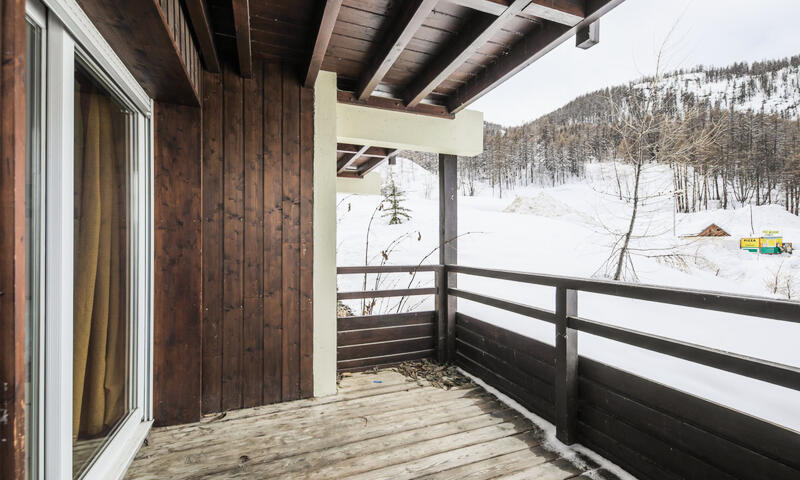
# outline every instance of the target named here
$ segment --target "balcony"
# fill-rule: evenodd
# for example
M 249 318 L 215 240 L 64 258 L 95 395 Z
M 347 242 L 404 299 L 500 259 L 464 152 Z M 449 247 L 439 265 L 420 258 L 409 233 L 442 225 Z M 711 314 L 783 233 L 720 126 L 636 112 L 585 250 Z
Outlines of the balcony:
M 450 265 L 398 266 L 339 267 L 338 275 L 408 273 L 434 276 L 434 287 L 338 293 L 339 300 L 435 295 L 436 310 L 338 318 L 338 370 L 342 376 L 337 395 L 211 415 L 194 424 L 155 429 L 132 465 L 128 478 L 192 478 L 206 476 L 232 478 L 598 478 L 616 478 L 604 465 L 568 445 L 581 444 L 639 478 L 800 478 L 800 433 L 578 354 L 578 331 L 794 390 L 800 390 L 800 371 L 795 368 L 602 323 L 576 315 L 581 292 L 792 322 L 800 320 L 800 303 L 696 291 Z M 556 307 L 553 311 L 458 289 L 451 282 L 455 273 L 554 288 Z M 458 297 L 551 324 L 557 333 L 555 347 L 459 312 L 453 307 Z M 421 360 L 450 362 L 491 388 L 500 398 L 472 383 L 445 390 L 424 380 L 414 381 L 392 370 L 400 361 Z

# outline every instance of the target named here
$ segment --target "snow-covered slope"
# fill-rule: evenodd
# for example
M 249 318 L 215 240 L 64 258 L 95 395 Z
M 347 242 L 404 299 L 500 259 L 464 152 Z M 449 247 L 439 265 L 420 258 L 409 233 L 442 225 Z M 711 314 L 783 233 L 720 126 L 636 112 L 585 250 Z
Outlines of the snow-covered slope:
M 667 75 L 658 82 L 656 88 L 662 98 L 669 94 L 675 95 L 679 107 L 684 106 L 687 93 L 695 101 L 706 101 L 710 104 L 718 106 L 723 110 L 733 110 L 740 112 L 778 114 L 787 118 L 797 118 L 800 101 L 800 67 L 790 65 L 770 72 L 758 74 L 746 73 L 728 76 L 710 75 L 704 71 L 695 71 Z M 636 88 L 649 88 L 650 84 L 646 82 L 635 83 Z

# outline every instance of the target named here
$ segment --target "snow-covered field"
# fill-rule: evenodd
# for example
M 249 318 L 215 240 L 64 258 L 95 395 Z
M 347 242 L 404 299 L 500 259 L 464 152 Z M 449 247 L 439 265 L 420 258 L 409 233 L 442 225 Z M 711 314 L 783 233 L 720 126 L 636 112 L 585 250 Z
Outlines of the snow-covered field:
M 459 264 L 542 273 L 586 277 L 601 275 L 618 231 L 622 231 L 629 221 L 630 206 L 616 196 L 616 178 L 611 165 L 588 165 L 588 180 L 550 188 L 524 188 L 495 197 L 485 185 L 476 197 L 458 197 Z M 767 229 L 780 230 L 785 240 L 800 247 L 800 218 L 775 205 L 731 210 L 718 209 L 676 216 L 673 235 L 672 198 L 668 195 L 670 178 L 668 169 L 656 167 L 647 171 L 646 188 L 651 197 L 643 207 L 633 243 L 635 272 L 640 283 L 786 298 L 786 282 L 794 282 L 790 293 L 800 299 L 800 254 L 775 256 L 754 254 L 738 250 L 738 238 Z M 785 364 L 800 368 L 800 324 L 796 324 L 592 294 L 580 293 L 579 314 L 587 318 Z M 581 354 L 800 431 L 800 393 L 581 333 L 578 343 Z M 372 220 L 366 264 L 437 263 L 438 230 L 437 178 L 406 159 L 398 159 L 397 166 L 381 166 L 384 177 L 391 171 L 395 179 L 407 193 L 406 207 L 411 210 L 412 220 L 391 226 L 379 211 Z M 382 197 L 375 195 L 352 195 L 339 193 L 337 257 L 338 265 L 364 265 L 368 223 Z M 554 308 L 554 289 L 460 275 L 459 288 L 545 308 Z M 464 300 L 459 300 L 459 311 L 552 344 L 555 338 L 552 325 Z M 406 288 L 412 280 L 405 274 L 383 276 L 380 288 Z M 685 237 L 698 232 L 714 222 L 732 236 L 716 238 Z M 340 291 L 362 290 L 363 276 L 339 276 Z M 397 299 L 388 299 L 377 303 L 375 313 L 397 310 Z M 411 300 L 400 308 L 432 308 L 432 300 Z M 412 286 L 432 284 L 432 274 L 418 274 Z M 777 277 L 784 288 L 778 294 L 770 284 Z M 375 288 L 375 277 L 370 276 L 367 289 Z M 359 312 L 359 300 L 348 303 Z

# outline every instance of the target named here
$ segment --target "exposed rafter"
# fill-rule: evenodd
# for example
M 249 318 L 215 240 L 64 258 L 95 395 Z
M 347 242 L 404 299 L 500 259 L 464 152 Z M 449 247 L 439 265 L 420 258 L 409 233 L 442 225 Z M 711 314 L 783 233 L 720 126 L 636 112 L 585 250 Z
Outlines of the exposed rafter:
M 551 22 L 545 22 L 542 28 L 535 31 L 512 46 L 505 56 L 500 57 L 467 83 L 461 86 L 448 100 L 448 108 L 450 112 L 456 113 L 464 108 L 469 104 L 526 67 L 562 43 L 575 35 L 578 30 L 591 24 L 625 0 L 587 0 L 585 7 L 586 17 L 578 24 L 572 27 Z
M 371 147 L 368 145 L 361 147 L 357 152 L 351 155 L 345 157 L 337 162 L 337 174 L 344 172 L 347 168 L 352 166 L 355 161 L 362 157 L 363 154 Z
M 371 146 L 363 146 L 341 143 L 337 145 L 337 151 L 339 159 L 337 161 L 337 176 L 351 178 L 362 178 L 384 161 L 393 159 L 397 154 L 399 150 L 391 148 Z
M 356 97 L 360 100 L 364 100 L 369 97 L 398 58 L 438 2 L 438 0 L 413 0 L 400 7 L 402 9 L 396 17 L 391 20 L 392 27 L 380 45 L 375 51 L 371 61 L 361 77 Z
M 214 36 L 209 20 L 208 14 L 204 0 L 185 0 L 186 9 L 192 29 L 194 32 L 205 69 L 213 73 L 217 73 L 221 70 L 213 38 Z
M 522 12 L 543 19 L 569 26 L 574 26 L 581 22 L 585 17 L 584 0 L 533 0 Z
M 253 67 L 252 57 L 250 23 L 249 0 L 233 0 L 232 4 L 235 34 L 240 73 L 242 77 L 248 78 L 252 77 Z
M 515 0 L 498 16 L 486 14 L 477 14 L 477 18 L 468 25 L 458 36 L 453 43 L 434 59 L 431 63 L 416 79 L 409 87 L 404 97 L 405 102 L 408 107 L 415 107 L 432 91 L 447 78 L 500 30 L 502 26 L 526 7 L 530 0 Z
M 392 149 L 382 147 L 372 146 L 362 153 L 360 157 L 377 157 L 384 158 L 391 155 Z M 339 143 L 337 146 L 337 153 L 346 154 L 354 154 L 359 152 L 364 147 L 357 145 Z
M 521 12 L 525 14 L 543 19 L 570 26 L 574 26 L 584 18 L 583 0 L 532 0 Z M 449 2 L 493 15 L 500 15 L 512 4 L 512 0 L 448 0 Z
M 326 0 L 321 10 L 321 12 L 318 16 L 319 20 L 317 27 L 315 40 L 304 81 L 306 87 L 313 87 L 319 73 L 334 27 L 340 9 L 342 4 L 342 0 Z
M 385 160 L 395 157 L 399 150 L 394 150 L 389 156 L 382 158 L 374 158 L 364 164 L 358 171 L 359 176 L 362 177 L 368 174 L 378 166 Z

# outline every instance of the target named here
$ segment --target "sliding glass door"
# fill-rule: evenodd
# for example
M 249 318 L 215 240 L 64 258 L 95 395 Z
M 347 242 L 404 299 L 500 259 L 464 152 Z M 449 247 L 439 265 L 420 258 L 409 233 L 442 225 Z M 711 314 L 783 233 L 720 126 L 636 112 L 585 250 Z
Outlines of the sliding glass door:
M 111 52 L 90 48 L 81 40 L 97 36 L 72 0 L 51 0 L 46 5 L 28 2 L 28 201 L 28 308 L 29 422 L 28 426 L 29 478 L 118 478 L 145 437 L 150 425 L 150 340 L 152 255 L 151 250 L 151 164 L 150 103 L 141 103 L 142 93 L 132 90 L 129 78 L 114 73 L 120 64 Z

